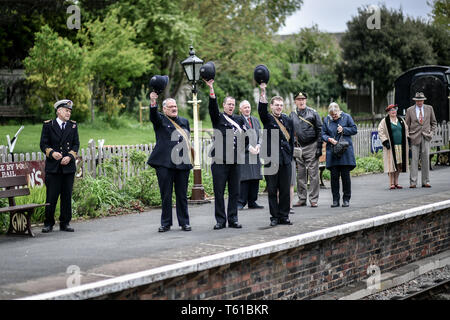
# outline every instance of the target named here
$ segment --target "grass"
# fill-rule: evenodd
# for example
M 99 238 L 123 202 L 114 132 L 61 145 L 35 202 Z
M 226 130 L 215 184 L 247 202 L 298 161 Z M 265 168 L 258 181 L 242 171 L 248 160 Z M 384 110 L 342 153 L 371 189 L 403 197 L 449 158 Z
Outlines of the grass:
M 100 120 L 93 122 L 77 123 L 80 142 L 80 148 L 87 148 L 89 140 L 93 139 L 97 145 L 99 139 L 105 139 L 105 145 L 130 145 L 154 143 L 156 139 L 152 124 L 147 120 L 141 125 L 138 120 L 132 119 L 128 116 L 123 116 L 111 122 Z M 31 124 L 24 123 L 24 128 L 19 135 L 14 149 L 14 153 L 28 153 L 40 151 L 40 139 L 42 128 L 42 123 L 36 124 Z M 6 135 L 9 134 L 11 140 L 21 125 L 19 124 L 14 125 L 9 124 L 0 126 L 0 145 L 7 145 Z M 203 128 L 212 128 L 209 117 L 201 123 Z M 191 129 L 193 128 L 193 121 L 189 118 Z M 180 112 L 180 115 L 188 118 L 184 113 Z M 148 112 L 143 118 L 148 119 Z

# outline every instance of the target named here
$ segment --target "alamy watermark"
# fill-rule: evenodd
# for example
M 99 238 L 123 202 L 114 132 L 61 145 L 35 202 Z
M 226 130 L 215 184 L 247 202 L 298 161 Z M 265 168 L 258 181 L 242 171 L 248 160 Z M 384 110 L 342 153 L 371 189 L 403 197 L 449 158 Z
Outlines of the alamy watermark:
M 262 139 L 258 154 L 254 154 L 250 152 L 246 152 L 250 146 L 255 147 L 258 145 L 257 136 L 254 129 L 238 132 L 231 129 L 226 129 L 225 136 L 219 129 L 213 129 L 213 141 L 209 146 L 207 164 L 257 164 L 259 158 L 264 165 L 264 175 L 272 175 L 278 172 L 280 160 L 280 152 L 292 153 L 291 146 L 284 140 L 280 142 L 280 130 L 276 129 L 264 129 L 260 131 Z M 190 151 L 186 143 L 180 143 L 183 141 L 177 130 L 174 130 L 171 135 L 171 141 L 177 141 L 171 151 L 171 161 L 176 165 L 191 163 L 189 155 Z
M 370 5 L 367 9 L 367 13 L 371 14 L 366 21 L 366 25 L 369 30 L 380 29 L 381 29 L 381 12 L 380 8 L 376 5 Z
M 69 288 L 75 287 L 80 285 L 81 283 L 81 271 L 79 266 L 75 265 L 71 265 L 67 267 L 66 273 L 69 274 L 70 274 L 67 279 L 66 282 L 66 287 Z
M 379 267 L 377 265 L 371 264 L 367 269 L 367 273 L 369 277 L 366 281 L 367 289 L 370 290 L 380 290 L 381 288 L 381 271 Z
M 71 5 L 66 9 L 67 14 L 71 14 L 67 19 L 66 24 L 69 30 L 70 29 L 78 29 L 78 31 L 81 27 L 81 21 L 80 8 L 76 5 Z

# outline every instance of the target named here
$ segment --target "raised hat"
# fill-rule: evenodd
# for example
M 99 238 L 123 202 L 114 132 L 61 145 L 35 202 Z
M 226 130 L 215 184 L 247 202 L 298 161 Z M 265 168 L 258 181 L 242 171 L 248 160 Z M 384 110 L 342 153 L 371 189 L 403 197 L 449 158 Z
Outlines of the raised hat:
M 162 75 L 154 75 L 150 80 L 150 87 L 153 89 L 151 90 L 155 92 L 159 95 L 166 87 L 168 83 L 169 79 L 170 78 L 166 75 L 160 76 Z
M 200 74 L 201 78 L 207 81 L 208 81 L 215 78 L 215 66 L 213 62 L 211 61 L 206 62 L 208 63 L 203 64 L 201 68 L 200 69 Z
M 72 100 L 64 99 L 62 100 L 57 101 L 54 105 L 55 110 L 59 108 L 60 107 L 65 107 L 72 110 L 73 104 Z
M 294 96 L 294 100 L 298 98 L 302 98 L 307 99 L 307 94 L 303 92 L 299 92 Z
M 397 108 L 398 107 L 397 104 L 390 104 L 390 105 L 386 107 L 385 111 L 387 112 L 394 108 Z
M 254 72 L 254 79 L 258 84 L 265 83 L 267 84 L 269 81 L 270 77 L 270 73 L 268 68 L 264 65 L 259 65 L 255 67 Z
M 419 100 L 426 100 L 427 98 L 425 97 L 423 92 L 416 92 L 414 99 L 413 97 L 412 99 L 416 101 Z

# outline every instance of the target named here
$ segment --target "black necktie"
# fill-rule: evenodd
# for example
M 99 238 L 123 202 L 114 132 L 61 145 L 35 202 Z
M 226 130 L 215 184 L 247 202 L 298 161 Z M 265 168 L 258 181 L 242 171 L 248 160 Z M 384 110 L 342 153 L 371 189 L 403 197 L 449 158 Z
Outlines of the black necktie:
M 67 123 L 63 122 L 62 125 L 62 131 L 66 130 L 65 129 L 65 124 Z

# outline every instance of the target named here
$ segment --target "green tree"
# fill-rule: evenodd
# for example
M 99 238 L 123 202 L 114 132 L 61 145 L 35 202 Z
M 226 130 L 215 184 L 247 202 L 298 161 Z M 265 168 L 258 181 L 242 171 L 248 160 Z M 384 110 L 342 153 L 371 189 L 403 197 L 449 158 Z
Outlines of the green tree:
M 106 92 L 108 87 L 114 87 L 120 89 L 132 86 L 132 79 L 140 76 L 151 68 L 151 63 L 154 57 L 152 51 L 146 48 L 141 44 L 135 44 L 136 35 L 135 26 L 123 18 L 118 18 L 118 9 L 113 9 L 106 16 L 102 22 L 99 18 L 94 21 L 89 21 L 85 23 L 84 27 L 78 36 L 85 49 L 84 64 L 86 68 L 92 76 L 93 81 L 90 86 L 93 95 L 104 108 L 108 108 L 106 101 Z M 94 117 L 93 109 L 94 103 L 91 104 L 91 111 L 92 121 Z
M 11 69 L 23 67 L 23 61 L 34 44 L 35 33 L 40 31 L 43 25 L 47 24 L 60 35 L 69 39 L 73 39 L 76 35 L 76 31 L 68 29 L 66 25 L 66 20 L 69 16 L 66 12 L 67 7 L 73 3 L 73 1 L 63 0 L 41 1 L 19 0 L 2 0 L 0 6 L 0 68 L 7 68 Z
M 450 2 L 447 0 L 429 0 L 431 1 L 427 1 L 427 4 L 432 7 L 432 9 L 431 16 L 433 20 L 433 23 L 447 28 L 447 32 L 448 32 L 448 28 L 450 25 Z
M 429 41 L 424 33 L 425 23 L 420 20 L 416 20 L 404 16 L 401 10 L 388 9 L 383 5 L 380 9 L 381 17 L 381 29 L 371 29 L 367 28 L 366 22 L 370 15 L 366 7 L 358 8 L 358 15 L 352 18 L 347 24 L 348 31 L 344 35 L 341 42 L 344 62 L 343 67 L 345 78 L 358 85 L 370 85 L 370 81 L 374 79 L 376 101 L 380 101 L 392 87 L 395 79 L 403 72 L 410 68 L 426 64 L 435 64 L 436 56 Z
M 183 11 L 180 6 L 180 0 L 167 1 L 165 0 L 155 0 L 151 1 L 143 0 L 125 0 L 112 5 L 111 8 L 117 8 L 119 16 L 125 18 L 136 26 L 136 42 L 152 50 L 154 57 L 153 63 L 150 69 L 144 74 L 144 78 L 138 80 L 134 85 L 134 96 L 138 93 L 143 82 L 148 86 L 148 80 L 155 74 L 163 74 L 168 75 L 170 80 L 163 95 L 166 97 L 176 95 L 180 89 L 185 77 L 180 62 L 188 56 L 189 49 L 189 45 L 196 42 L 195 40 L 199 35 L 199 29 L 200 21 L 191 15 L 189 11 Z
M 48 25 L 44 25 L 36 35 L 34 45 L 30 50 L 29 55 L 24 61 L 25 71 L 27 80 L 31 85 L 31 89 L 29 92 L 28 102 L 31 111 L 37 116 L 41 118 L 51 116 L 54 112 L 53 105 L 57 100 L 64 99 L 71 99 L 74 103 L 74 111 L 73 118 L 79 120 L 85 119 L 88 114 L 88 102 L 90 95 L 87 85 L 89 78 L 88 70 L 84 66 L 83 54 L 84 50 L 77 44 L 75 44 L 65 38 L 60 37 Z
M 316 25 L 310 28 L 303 28 L 296 34 L 286 40 L 289 47 L 289 60 L 293 63 L 310 63 L 319 64 L 332 67 L 341 62 L 341 54 L 339 46 L 336 39 L 331 35 L 327 33 L 319 31 L 318 26 Z

